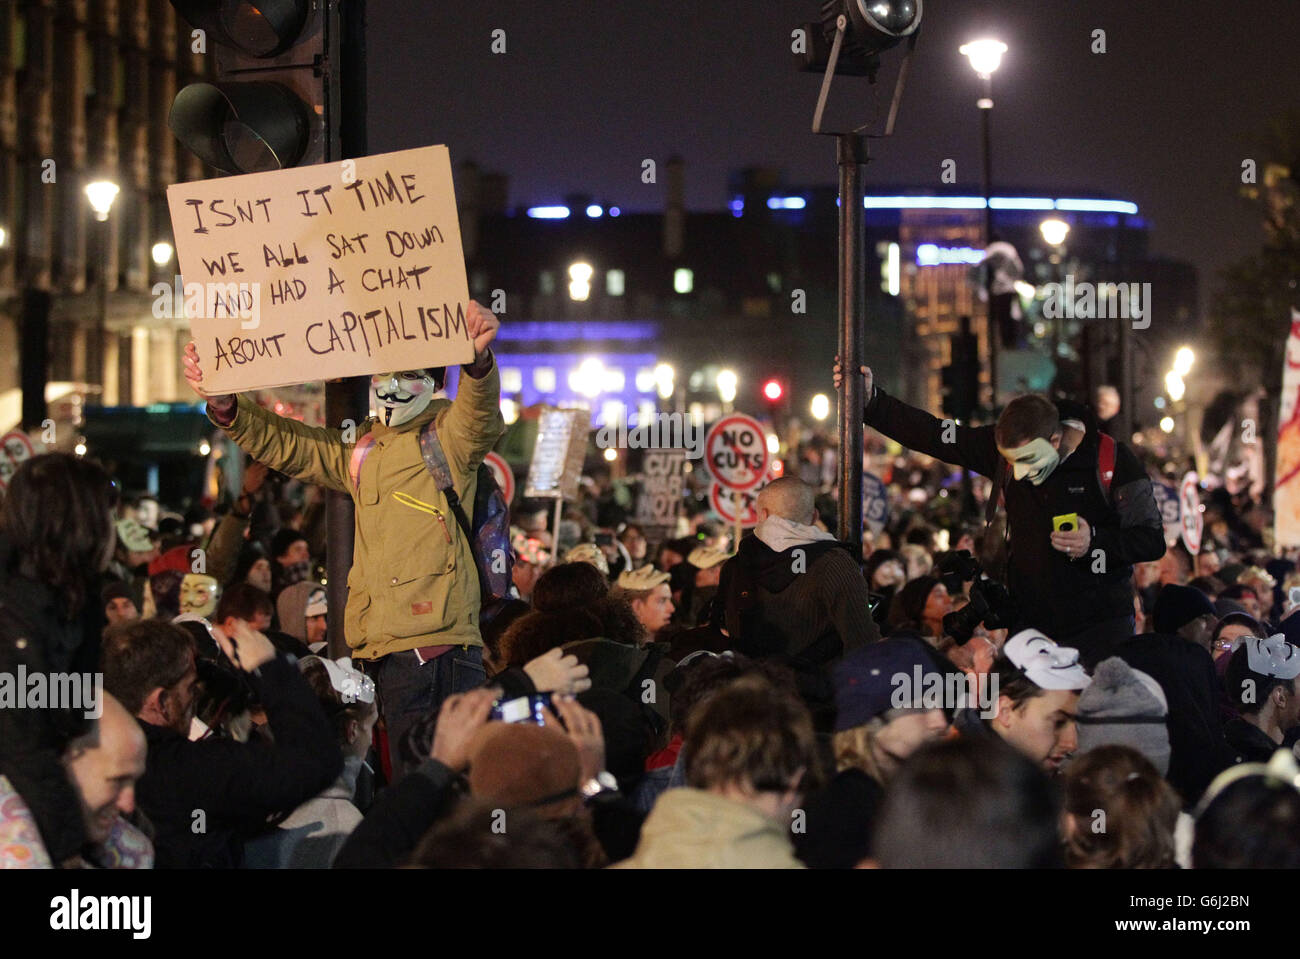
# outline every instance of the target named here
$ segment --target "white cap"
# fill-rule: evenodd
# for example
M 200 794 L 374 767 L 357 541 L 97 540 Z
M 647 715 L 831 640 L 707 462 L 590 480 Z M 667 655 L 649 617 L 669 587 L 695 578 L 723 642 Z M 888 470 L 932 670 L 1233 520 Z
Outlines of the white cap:
M 1266 639 L 1246 637 L 1248 667 L 1252 672 L 1284 680 L 1290 680 L 1300 674 L 1300 650 L 1286 640 L 1283 634 L 1276 634 Z
M 1039 688 L 1053 690 L 1083 690 L 1091 684 L 1091 678 L 1078 661 L 1078 650 L 1070 647 L 1062 647 L 1036 629 L 1026 629 L 1007 640 L 1001 652 Z

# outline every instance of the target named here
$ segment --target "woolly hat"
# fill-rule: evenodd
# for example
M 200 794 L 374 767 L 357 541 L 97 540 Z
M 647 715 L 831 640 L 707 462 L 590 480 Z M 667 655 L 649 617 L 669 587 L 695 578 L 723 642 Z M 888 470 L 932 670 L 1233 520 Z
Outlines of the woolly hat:
M 470 793 L 476 797 L 505 808 L 532 806 L 545 819 L 566 813 L 561 801 L 579 796 L 581 765 L 577 748 L 568 737 L 557 729 L 525 723 L 489 722 L 475 734 L 468 747 Z
M 277 531 L 271 541 L 271 557 L 277 559 L 285 554 L 293 544 L 299 541 L 307 542 L 307 538 L 301 531 L 286 527 Z
M 1156 633 L 1175 634 L 1183 626 L 1203 615 L 1215 615 L 1214 607 L 1203 593 L 1191 587 L 1174 584 L 1168 584 L 1161 589 L 1157 598 L 1154 611 L 1154 629 Z
M 1119 657 L 1111 657 L 1097 664 L 1091 685 L 1081 693 L 1077 708 L 1079 752 L 1085 752 L 1098 746 L 1115 744 L 1128 746 L 1143 754 L 1164 777 L 1168 770 L 1171 748 L 1166 719 L 1168 707 L 1164 692 L 1153 677 L 1131 667 Z

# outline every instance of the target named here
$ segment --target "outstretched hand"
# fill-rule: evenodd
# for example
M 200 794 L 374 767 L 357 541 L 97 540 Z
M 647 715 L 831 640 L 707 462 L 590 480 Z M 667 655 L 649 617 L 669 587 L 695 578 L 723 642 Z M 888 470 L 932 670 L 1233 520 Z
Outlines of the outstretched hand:
M 235 398 L 233 394 L 221 394 L 209 395 L 202 386 L 203 376 L 199 363 L 197 347 L 194 341 L 190 341 L 186 346 L 183 358 L 184 375 L 192 390 L 200 397 L 206 400 L 210 406 L 217 410 L 222 411 L 228 410 L 234 406 Z

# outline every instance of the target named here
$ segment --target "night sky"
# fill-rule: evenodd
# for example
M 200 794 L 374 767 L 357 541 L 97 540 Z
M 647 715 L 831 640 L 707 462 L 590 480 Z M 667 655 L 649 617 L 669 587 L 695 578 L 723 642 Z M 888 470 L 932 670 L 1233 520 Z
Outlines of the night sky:
M 776 166 L 796 185 L 835 182 L 834 141 L 809 132 L 820 78 L 794 71 L 789 31 L 816 14 L 817 0 L 584 0 L 462 3 L 443 0 L 370 0 L 370 151 L 376 153 L 434 143 L 448 144 L 455 164 L 466 158 L 509 176 L 511 204 L 558 202 L 568 192 L 584 192 L 629 211 L 661 208 L 664 188 L 662 161 L 677 152 L 686 160 L 687 201 L 692 210 L 722 209 L 728 172 L 749 165 Z M 979 80 L 956 48 L 983 33 L 997 36 L 1011 47 L 996 76 L 993 127 L 994 193 L 1023 189 L 1061 195 L 1090 189 L 1135 202 L 1153 227 L 1153 253 L 1192 261 L 1200 270 L 1203 296 L 1213 291 L 1216 266 L 1252 251 L 1263 237 L 1255 213 L 1237 197 L 1243 158 L 1262 158 L 1270 124 L 1289 106 L 1300 106 L 1300 1 L 1272 0 L 1227 3 L 1208 0 L 925 0 L 924 24 L 895 137 L 876 143 L 867 184 L 938 183 L 943 159 L 956 159 L 958 184 L 979 190 Z M 877 89 L 854 77 L 836 80 L 830 119 L 861 122 L 873 114 L 883 120 L 899 55 L 888 57 Z M 661 163 L 658 185 L 642 185 L 639 171 L 646 156 Z M 507 53 L 491 53 L 491 31 L 506 30 Z M 1091 53 L 1091 33 L 1104 28 L 1108 53 Z

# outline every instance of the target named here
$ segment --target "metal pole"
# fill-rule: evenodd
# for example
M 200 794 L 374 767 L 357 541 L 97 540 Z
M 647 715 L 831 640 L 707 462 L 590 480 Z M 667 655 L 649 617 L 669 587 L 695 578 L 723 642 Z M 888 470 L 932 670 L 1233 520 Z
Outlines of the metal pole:
M 982 145 L 982 188 L 984 202 L 984 245 L 986 250 L 993 240 L 993 213 L 991 205 L 991 114 L 993 105 L 991 75 L 986 80 L 985 98 L 978 104 L 981 117 Z M 998 406 L 998 373 L 1000 344 L 1000 331 L 995 328 L 992 308 L 993 288 L 992 270 L 986 268 L 985 275 L 986 309 L 986 328 L 989 348 L 990 404 L 995 414 Z
M 100 230 L 100 261 L 98 297 L 98 319 L 97 328 L 91 338 L 92 349 L 88 350 L 89 356 L 87 364 L 87 382 L 103 386 L 106 385 L 104 363 L 108 305 L 108 285 L 110 226 L 107 215 L 102 222 Z M 116 405 L 122 405 L 120 387 Z M 101 394 L 101 402 L 108 399 Z
M 864 180 L 865 166 L 869 159 L 866 139 L 862 134 L 846 133 L 837 136 L 837 162 L 839 170 L 839 340 L 842 375 L 839 402 L 839 539 L 857 546 L 859 556 L 862 536 L 863 381 L 858 371 L 864 360 L 863 342 L 865 322 Z
M 331 50 L 338 49 L 339 55 L 332 68 L 338 71 L 338 95 L 339 123 L 328 127 L 339 130 L 337 140 L 332 136 L 327 147 L 329 160 L 361 157 L 367 155 L 365 39 L 366 0 L 329 0 L 337 5 L 339 17 L 326 19 L 329 24 L 338 24 L 340 37 L 328 45 Z M 355 530 L 354 504 L 349 494 L 327 489 L 326 496 L 328 605 L 331 614 L 328 619 L 328 647 L 332 659 L 349 654 L 344 628 L 344 614 L 348 598 L 347 580 L 353 561 Z M 358 425 L 365 416 L 367 387 L 365 378 L 356 377 L 326 384 L 326 424 L 336 427 L 348 420 Z
M 1120 386 L 1121 404 L 1119 416 L 1119 439 L 1126 443 L 1131 442 L 1133 433 L 1132 403 L 1133 395 L 1132 343 L 1130 321 L 1121 316 L 1117 321 L 1119 325 L 1120 357 Z

